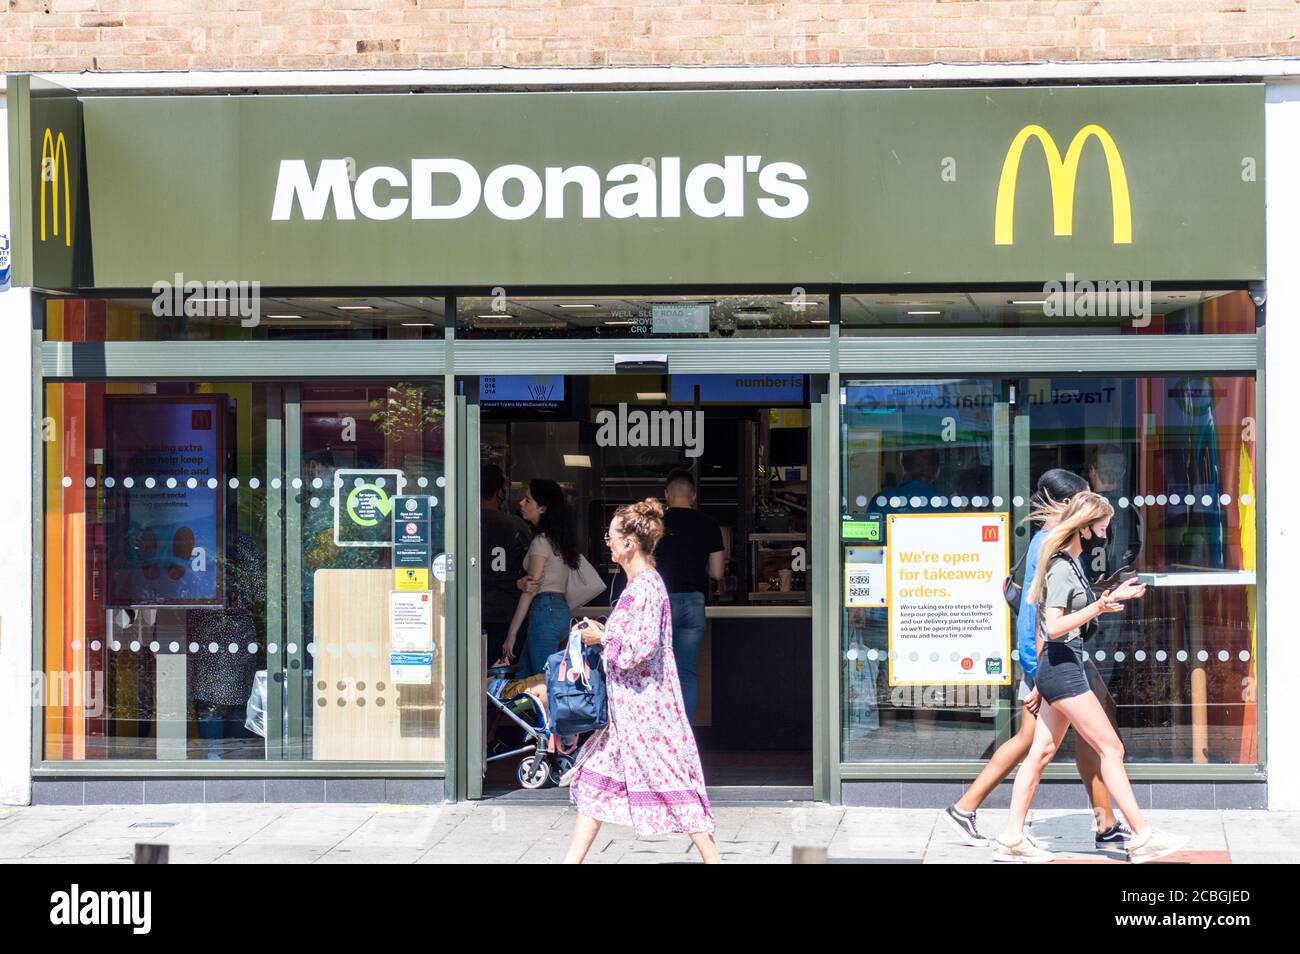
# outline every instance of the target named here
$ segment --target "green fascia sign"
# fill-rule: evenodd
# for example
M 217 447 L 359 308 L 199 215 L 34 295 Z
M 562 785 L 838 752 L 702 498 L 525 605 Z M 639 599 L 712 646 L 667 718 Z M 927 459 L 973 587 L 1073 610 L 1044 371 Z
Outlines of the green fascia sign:
M 1264 89 L 1258 84 L 896 90 L 727 91 L 87 98 L 81 101 L 96 287 L 145 288 L 160 280 L 259 281 L 265 286 L 469 286 L 931 283 L 1040 283 L 1051 280 L 1245 281 L 1264 277 Z

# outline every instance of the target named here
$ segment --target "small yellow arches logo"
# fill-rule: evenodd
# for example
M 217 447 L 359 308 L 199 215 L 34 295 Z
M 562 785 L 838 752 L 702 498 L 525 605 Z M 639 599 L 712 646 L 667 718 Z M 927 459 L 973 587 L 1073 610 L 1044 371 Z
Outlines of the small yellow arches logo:
M 1132 244 L 1132 217 L 1129 188 L 1122 159 L 1112 136 L 1099 124 L 1086 124 L 1074 135 L 1063 159 L 1052 136 L 1041 125 L 1031 124 L 1020 130 L 1009 147 L 1001 171 L 995 205 L 994 240 L 996 245 L 1011 245 L 1014 241 L 1014 210 L 1018 173 L 1025 146 L 1031 138 L 1039 140 L 1046 158 L 1052 198 L 1054 236 L 1071 236 L 1073 232 L 1073 210 L 1077 176 L 1083 148 L 1090 138 L 1096 138 L 1104 153 L 1111 187 L 1113 244 Z
M 63 238 L 65 246 L 71 246 L 71 211 L 67 146 L 64 134 L 59 132 L 56 138 L 48 126 L 44 133 L 42 144 L 40 198 L 40 239 L 45 242 L 47 233 L 46 208 L 46 183 L 49 183 L 52 209 L 51 224 L 52 233 L 57 238 L 60 234 L 60 187 L 59 170 L 62 169 Z

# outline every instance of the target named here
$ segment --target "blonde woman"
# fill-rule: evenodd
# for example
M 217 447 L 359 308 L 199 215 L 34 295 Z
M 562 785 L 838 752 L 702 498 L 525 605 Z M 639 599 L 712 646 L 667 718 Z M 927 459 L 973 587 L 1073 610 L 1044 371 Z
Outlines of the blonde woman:
M 1134 833 L 1128 845 L 1130 861 L 1142 864 L 1181 849 L 1188 839 L 1166 835 L 1151 828 L 1139 808 L 1124 767 L 1124 748 L 1098 697 L 1091 691 L 1084 663 L 1083 644 L 1087 630 L 1101 614 L 1123 612 L 1125 602 L 1142 597 L 1146 588 L 1134 577 L 1096 597 L 1078 562 L 1084 538 L 1104 538 L 1114 511 L 1107 499 L 1089 491 L 1075 494 L 1043 541 L 1038 565 L 1025 599 L 1038 606 L 1038 665 L 1035 684 L 1042 701 L 1033 742 L 1014 783 L 1007 830 L 993 842 L 994 862 L 1050 862 L 1054 856 L 1034 843 L 1024 832 L 1026 816 L 1043 771 L 1052 760 L 1067 729 L 1073 726 L 1081 739 L 1099 754 L 1101 779 Z

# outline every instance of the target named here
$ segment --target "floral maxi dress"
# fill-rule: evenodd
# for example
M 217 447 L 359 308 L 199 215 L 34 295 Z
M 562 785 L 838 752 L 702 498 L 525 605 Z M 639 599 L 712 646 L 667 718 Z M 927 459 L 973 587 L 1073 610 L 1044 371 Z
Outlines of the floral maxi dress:
M 582 814 L 600 821 L 632 826 L 638 835 L 673 833 L 714 832 L 714 826 L 695 739 L 686 714 L 672 645 L 671 608 L 663 580 L 654 569 L 646 569 L 637 575 L 623 593 L 607 622 L 604 655 L 610 722 L 606 729 L 591 738 L 578 755 L 579 766 L 570 783 L 570 799 Z

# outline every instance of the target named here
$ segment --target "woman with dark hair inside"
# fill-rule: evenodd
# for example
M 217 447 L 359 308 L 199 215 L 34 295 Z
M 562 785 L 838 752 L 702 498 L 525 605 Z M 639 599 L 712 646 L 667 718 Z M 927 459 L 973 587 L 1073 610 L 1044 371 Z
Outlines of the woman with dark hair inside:
M 513 660 L 518 634 L 526 619 L 528 625 L 523 654 L 522 674 L 543 673 L 547 658 L 559 649 L 569 632 L 570 615 L 566 597 L 569 571 L 578 567 L 579 554 L 576 538 L 562 489 L 554 480 L 532 479 L 520 505 L 521 515 L 535 531 L 525 561 L 526 576 L 521 580 L 521 595 L 509 627 L 502 654 L 505 661 Z
M 976 812 L 987 797 L 1025 759 L 1033 740 L 1042 696 L 1034 686 L 1037 664 L 1036 641 L 1036 607 L 1028 598 L 1029 584 L 1036 576 L 1042 543 L 1074 495 L 1089 490 L 1089 482 L 1071 471 L 1055 467 L 1041 474 L 1036 488 L 1034 513 L 1041 524 L 1032 536 L 1026 552 L 1024 580 L 1016 622 L 1018 659 L 1025 675 L 1017 694 L 1022 706 L 1019 731 L 999 747 L 960 799 L 943 811 L 943 816 L 957 831 L 968 846 L 983 847 L 990 843 L 976 828 Z M 1095 816 L 1095 844 L 1098 849 L 1123 846 L 1132 833 L 1123 820 L 1117 819 L 1105 784 L 1101 777 L 1099 755 L 1083 740 L 1079 738 L 1075 757 L 1076 767 L 1087 791 Z M 1092 683 L 1112 721 L 1116 705 L 1099 677 Z
M 994 862 L 1050 862 L 1054 856 L 1030 840 L 1023 830 L 1029 807 L 1042 774 L 1070 726 L 1099 755 L 1101 776 L 1134 833 L 1127 842 L 1130 862 L 1145 863 L 1178 851 L 1188 840 L 1151 829 L 1139 808 L 1124 766 L 1124 747 L 1111 721 L 1091 687 L 1082 647 L 1088 628 L 1103 614 L 1124 612 L 1125 602 L 1142 597 L 1146 589 L 1135 576 L 1096 596 L 1078 564 L 1085 536 L 1104 539 L 1115 509 L 1100 495 L 1087 491 L 1074 495 L 1068 506 L 1056 514 L 1056 522 L 1041 544 L 1040 559 L 1026 597 L 1038 607 L 1038 667 L 1035 680 L 1042 702 L 1032 744 L 1013 785 L 1010 813 L 1006 830 L 993 843 Z
M 584 618 L 583 643 L 602 646 L 610 721 L 579 750 L 570 782 L 570 798 L 579 813 L 565 863 L 582 863 L 603 822 L 632 826 L 638 835 L 687 833 L 706 864 L 721 861 L 712 833 L 715 829 L 693 732 L 684 705 L 673 648 L 670 601 L 662 580 L 654 566 L 653 552 L 664 532 L 662 504 L 652 498 L 618 509 L 605 536 L 614 560 L 624 569 L 628 582 L 605 626 Z

